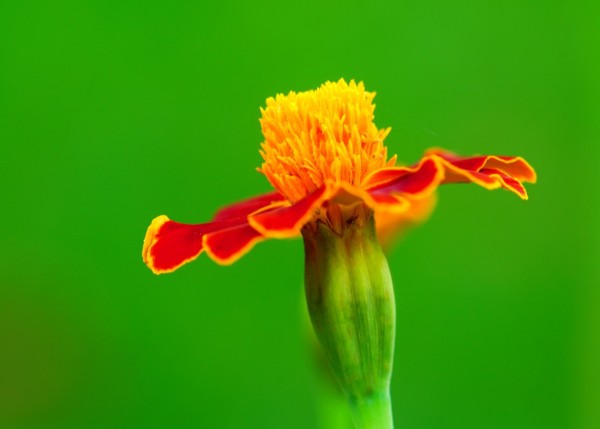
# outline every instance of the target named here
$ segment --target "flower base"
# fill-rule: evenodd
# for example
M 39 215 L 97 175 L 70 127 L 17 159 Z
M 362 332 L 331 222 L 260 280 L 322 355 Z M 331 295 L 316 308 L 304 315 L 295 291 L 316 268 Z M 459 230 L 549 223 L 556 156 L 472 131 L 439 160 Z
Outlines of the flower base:
M 305 249 L 305 285 L 308 308 L 314 328 L 340 386 L 348 398 L 358 428 L 371 428 L 384 429 L 393 427 L 389 393 L 389 385 L 392 371 L 395 330 L 395 305 L 392 282 L 386 259 L 377 240 L 372 212 L 367 212 L 365 217 L 352 218 L 346 222 L 342 233 L 337 233 L 321 222 L 303 230 Z

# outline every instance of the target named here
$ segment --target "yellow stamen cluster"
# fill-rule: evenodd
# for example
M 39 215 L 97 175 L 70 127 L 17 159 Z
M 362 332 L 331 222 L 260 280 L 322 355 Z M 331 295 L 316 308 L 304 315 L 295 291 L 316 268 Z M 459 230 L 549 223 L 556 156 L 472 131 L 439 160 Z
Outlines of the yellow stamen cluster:
M 378 129 L 373 122 L 375 105 L 372 103 L 375 93 L 365 91 L 363 83 L 346 82 L 342 79 L 335 83 L 327 82 L 316 90 L 297 93 L 291 92 L 287 95 L 279 94 L 274 98 L 268 98 L 266 109 L 261 109 L 262 117 L 260 121 L 265 140 L 260 151 L 264 161 L 259 171 L 265 175 L 273 186 L 291 202 L 295 202 L 324 185 L 328 181 L 348 183 L 358 187 L 369 173 L 386 166 L 394 165 L 396 156 L 387 161 L 387 149 L 383 142 L 391 129 Z

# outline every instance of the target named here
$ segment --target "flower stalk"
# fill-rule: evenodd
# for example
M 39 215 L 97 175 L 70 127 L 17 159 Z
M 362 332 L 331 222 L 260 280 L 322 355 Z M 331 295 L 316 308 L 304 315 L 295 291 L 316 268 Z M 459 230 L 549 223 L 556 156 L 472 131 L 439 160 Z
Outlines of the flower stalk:
M 395 305 L 392 282 L 386 259 L 377 239 L 373 215 L 370 210 L 365 210 L 362 216 L 354 216 L 347 220 L 341 230 L 335 231 L 323 222 L 309 225 L 302 230 L 305 246 L 305 288 L 308 307 L 314 329 L 337 379 L 349 402 L 357 429 L 387 429 L 393 426 L 389 388 L 392 369 L 395 332 Z

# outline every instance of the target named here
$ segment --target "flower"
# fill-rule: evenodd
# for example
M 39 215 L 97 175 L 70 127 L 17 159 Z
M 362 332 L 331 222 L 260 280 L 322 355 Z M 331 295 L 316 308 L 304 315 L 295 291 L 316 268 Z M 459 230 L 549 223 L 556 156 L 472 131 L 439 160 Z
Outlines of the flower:
M 264 137 L 261 152 L 264 161 L 258 171 L 265 175 L 276 191 L 220 209 L 209 223 L 190 225 L 175 222 L 163 215 L 154 219 L 147 231 L 142 252 L 144 261 L 157 274 L 169 272 L 194 259 L 203 251 L 218 263 L 229 264 L 239 258 L 257 243 L 268 238 L 287 238 L 302 235 L 305 249 L 305 294 L 312 324 L 335 376 L 348 401 L 357 428 L 393 429 L 392 409 L 389 389 L 393 363 L 396 312 L 393 286 L 390 271 L 379 240 L 389 240 L 399 227 L 424 219 L 435 206 L 437 186 L 444 183 L 475 183 L 488 189 L 504 188 L 526 199 L 527 195 L 522 182 L 535 182 L 535 172 L 522 158 L 494 156 L 461 157 L 440 149 L 429 150 L 414 166 L 396 166 L 396 156 L 389 157 L 384 141 L 391 130 L 377 128 L 374 123 L 374 93 L 366 92 L 363 83 L 326 82 L 318 90 L 276 96 L 268 99 L 260 121 Z
M 402 222 L 424 216 L 432 207 L 437 186 L 448 183 L 474 183 L 488 189 L 504 188 L 527 200 L 527 193 L 521 182 L 535 182 L 536 174 L 529 164 L 521 157 L 489 156 L 462 157 L 441 149 L 428 150 L 419 162 L 411 166 L 396 166 L 396 156 L 389 157 L 384 142 L 391 129 L 378 129 L 374 123 L 374 92 L 366 92 L 363 83 L 341 81 L 327 82 L 316 90 L 276 96 L 268 99 L 260 121 L 264 138 L 260 153 L 264 161 L 258 171 L 265 175 L 275 191 L 234 204 L 219 210 L 210 222 L 192 225 L 175 222 L 164 215 L 155 218 L 147 230 L 142 252 L 143 260 L 155 274 L 171 272 L 205 252 L 216 262 L 224 265 L 233 263 L 259 242 L 266 239 L 298 237 L 302 230 L 324 225 L 340 235 L 350 220 L 360 222 L 374 210 L 376 223 Z

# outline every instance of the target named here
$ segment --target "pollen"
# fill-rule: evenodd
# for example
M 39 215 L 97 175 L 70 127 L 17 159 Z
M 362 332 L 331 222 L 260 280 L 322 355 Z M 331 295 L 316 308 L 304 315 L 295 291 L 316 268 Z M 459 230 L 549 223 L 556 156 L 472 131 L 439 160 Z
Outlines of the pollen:
M 293 204 L 329 182 L 338 183 L 344 182 L 360 188 L 364 178 L 371 172 L 395 164 L 396 156 L 388 160 L 384 141 L 391 128 L 378 129 L 374 123 L 374 92 L 366 92 L 362 82 L 356 83 L 352 80 L 348 83 L 341 79 L 337 82 L 327 82 L 315 90 L 295 93 L 291 92 L 287 95 L 279 94 L 274 98 L 268 98 L 260 120 L 264 140 L 260 153 L 264 161 L 258 171 L 264 174 L 272 185 Z

